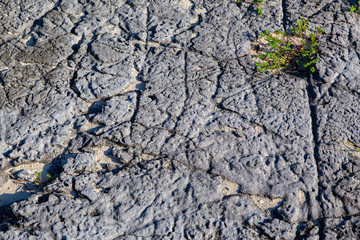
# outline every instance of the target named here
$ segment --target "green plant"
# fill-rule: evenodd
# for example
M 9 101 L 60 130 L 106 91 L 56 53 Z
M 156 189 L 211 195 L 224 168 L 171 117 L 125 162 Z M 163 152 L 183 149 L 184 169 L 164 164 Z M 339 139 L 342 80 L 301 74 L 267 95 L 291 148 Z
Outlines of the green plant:
M 263 15 L 263 11 L 260 7 L 260 4 L 264 4 L 265 2 L 265 0 L 252 0 L 248 1 L 240 0 L 236 0 L 236 3 L 247 3 L 253 5 L 255 5 L 255 9 L 257 13 L 259 16 Z
M 42 179 L 41 172 L 35 172 L 35 176 L 36 176 L 33 181 L 32 183 L 33 183 L 39 186 L 40 185 L 42 185 L 52 178 L 52 175 L 48 173 L 47 172 L 46 177 L 49 178 L 45 181 Z
M 360 1 L 358 1 L 358 3 L 359 7 L 356 7 L 352 5 L 350 11 L 350 13 L 356 12 L 360 12 Z
M 46 175 L 47 179 L 46 180 L 42 178 L 41 173 L 42 172 L 36 172 L 34 173 L 36 177 L 32 180 L 28 180 L 18 176 L 11 173 L 10 174 L 10 178 L 17 182 L 21 183 L 22 184 L 33 184 L 37 186 L 42 186 L 46 184 L 51 180 L 53 179 L 53 176 L 51 174 L 47 173 Z
M 345 142 L 345 140 L 343 140 L 343 143 L 346 145 L 350 146 L 354 146 L 356 149 L 356 151 L 360 152 L 360 146 L 351 142 Z
M 318 36 L 325 31 L 320 27 L 315 31 L 310 33 L 310 35 L 307 34 L 308 24 L 308 20 L 302 17 L 296 24 L 297 26 L 291 30 L 292 35 L 287 35 L 284 31 L 278 30 L 271 34 L 267 29 L 264 33 L 260 33 L 260 36 L 265 38 L 270 47 L 266 52 L 258 55 L 258 57 L 264 61 L 256 63 L 257 71 L 262 72 L 269 70 L 279 69 L 280 70 L 301 70 L 307 69 L 314 73 L 316 70 L 314 64 L 320 60 L 315 57 L 318 51 Z

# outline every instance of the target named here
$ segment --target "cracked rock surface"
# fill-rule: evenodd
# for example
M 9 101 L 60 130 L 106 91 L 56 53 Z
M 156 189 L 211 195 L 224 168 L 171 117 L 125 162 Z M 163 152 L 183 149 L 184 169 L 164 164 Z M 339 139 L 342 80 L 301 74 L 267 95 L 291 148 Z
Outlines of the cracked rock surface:
M 360 153 L 342 142 L 360 143 L 360 13 L 348 13 L 353 1 L 314 0 L 310 1 L 284 0 L 268 0 L 262 7 L 264 15 L 258 16 L 252 5 L 228 0 L 129 0 L 18 0 L 0 2 L 0 167 L 0 188 L 21 182 L 20 191 L 0 194 L 0 239 L 315 239 L 360 239 Z M 319 39 L 318 71 L 314 75 L 257 73 L 254 68 L 252 44 L 263 30 L 290 30 L 301 16 L 308 18 L 311 30 L 323 27 L 325 32 Z M 50 173 L 52 178 L 43 177 L 35 187 L 29 167 L 48 166 L 37 170 Z M 16 198 L 23 191 L 27 197 Z

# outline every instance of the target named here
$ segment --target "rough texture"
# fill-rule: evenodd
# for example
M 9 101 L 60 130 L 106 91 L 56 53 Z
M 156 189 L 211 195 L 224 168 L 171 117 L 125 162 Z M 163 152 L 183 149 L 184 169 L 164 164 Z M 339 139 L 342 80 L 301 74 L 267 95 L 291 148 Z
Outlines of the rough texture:
M 128 1 L 72 0 L 48 1 L 19 0 L 0 2 L 0 175 L 0 186 L 22 180 L 34 185 L 26 166 L 44 162 L 51 177 L 45 178 L 30 191 L 32 195 L 23 201 L 0 203 L 0 239 L 337 239 L 360 239 L 359 221 L 360 209 L 360 153 L 342 144 L 343 140 L 359 143 L 360 67 L 360 14 L 349 12 L 349 1 L 316 0 L 312 1 L 281 0 L 265 1 L 263 16 L 258 16 L 252 5 L 225 0 L 210 1 L 204 0 L 144 0 Z M 252 44 L 263 30 L 289 30 L 301 16 L 309 18 L 311 29 L 321 26 L 325 31 L 319 41 L 318 71 L 315 75 L 257 73 L 253 67 Z

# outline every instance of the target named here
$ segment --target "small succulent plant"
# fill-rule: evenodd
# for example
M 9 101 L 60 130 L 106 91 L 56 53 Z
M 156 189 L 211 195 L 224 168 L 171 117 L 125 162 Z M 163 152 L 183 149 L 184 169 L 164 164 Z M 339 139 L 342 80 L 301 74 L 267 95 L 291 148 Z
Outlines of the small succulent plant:
M 247 3 L 255 6 L 255 9 L 257 13 L 259 16 L 263 15 L 263 11 L 260 7 L 260 5 L 265 3 L 265 0 L 247 0 L 249 1 L 243 0 L 236 0 L 236 3 Z
M 43 180 L 43 179 L 41 175 L 43 173 L 39 172 L 35 172 L 35 176 L 36 176 L 33 181 L 33 183 L 39 186 L 44 184 L 45 183 L 50 179 L 52 178 L 52 175 L 48 173 L 46 175 L 47 179 L 48 178 L 47 180 Z
M 46 179 L 42 179 L 42 172 L 34 172 L 35 178 L 31 178 L 31 174 L 29 174 L 29 172 L 25 170 L 21 170 L 19 171 L 10 171 L 10 178 L 14 181 L 15 181 L 21 184 L 22 185 L 18 188 L 21 189 L 21 188 L 25 189 L 25 191 L 29 190 L 33 191 L 35 188 L 44 186 L 45 185 L 50 182 L 53 178 L 53 176 L 49 173 L 46 174 Z
M 360 12 L 360 7 L 360 1 L 358 1 L 358 5 L 359 5 L 358 7 L 356 7 L 353 5 L 351 6 L 350 13 L 356 12 Z
M 297 26 L 291 30 L 292 35 L 287 34 L 283 31 L 277 29 L 274 33 L 270 33 L 267 29 L 264 33 L 260 33 L 261 37 L 265 38 L 270 47 L 266 49 L 260 54 L 257 56 L 263 61 L 256 63 L 258 73 L 259 72 L 263 72 L 269 70 L 287 70 L 291 71 L 304 70 L 306 69 L 313 73 L 316 71 L 314 64 L 320 60 L 315 57 L 318 51 L 318 36 L 325 31 L 319 27 L 316 31 L 312 32 L 308 35 L 306 30 L 309 28 L 308 23 L 309 20 L 302 17 L 296 24 Z

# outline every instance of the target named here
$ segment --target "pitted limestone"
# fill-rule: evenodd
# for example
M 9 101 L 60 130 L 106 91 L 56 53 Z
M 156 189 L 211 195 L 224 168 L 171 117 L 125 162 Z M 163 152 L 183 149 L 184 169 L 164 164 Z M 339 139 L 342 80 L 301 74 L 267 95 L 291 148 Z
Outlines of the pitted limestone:
M 265 1 L 263 17 L 258 16 L 251 5 L 230 0 L 166 0 L 162 1 L 146 0 L 125 1 L 77 0 L 48 1 L 18 0 L 11 2 L 0 2 L 1 21 L 0 34 L 0 170 L 4 171 L 26 163 L 51 162 L 55 177 L 29 198 L 0 208 L 0 239 L 272 239 L 310 239 L 355 238 L 360 234 L 357 228 L 359 209 L 359 153 L 342 144 L 342 140 L 360 142 L 358 134 L 359 126 L 359 26 L 358 15 L 348 14 L 349 4 L 345 1 L 316 0 L 312 1 Z M 312 26 L 325 28 L 325 33 L 319 40 L 319 72 L 311 76 L 285 74 L 278 76 L 255 72 L 252 46 L 262 30 L 290 29 L 301 15 L 309 18 Z M 7 177 L 0 172 L 0 186 Z M 100 155 L 108 159 L 102 163 Z

